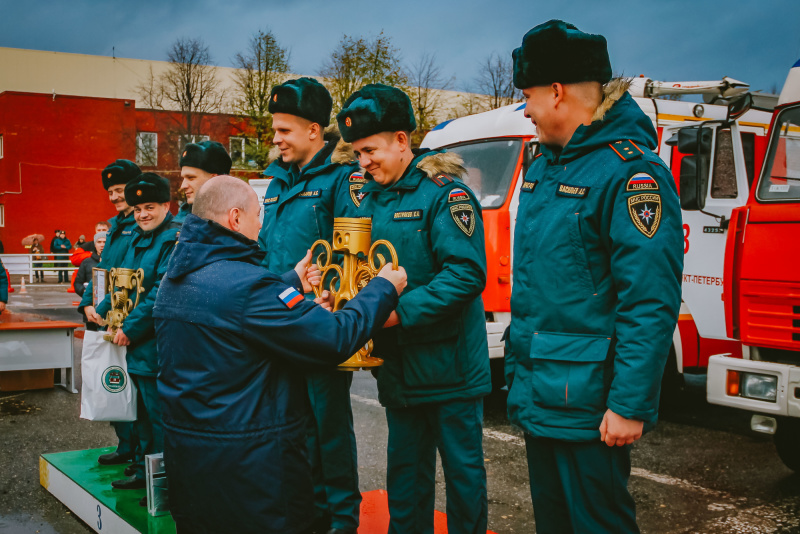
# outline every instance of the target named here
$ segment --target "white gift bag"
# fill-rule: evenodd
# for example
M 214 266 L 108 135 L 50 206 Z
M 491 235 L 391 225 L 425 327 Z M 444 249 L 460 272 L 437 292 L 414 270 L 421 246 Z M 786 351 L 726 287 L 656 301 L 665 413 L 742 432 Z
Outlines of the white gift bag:
M 80 418 L 96 421 L 135 421 L 137 417 L 136 403 L 137 397 L 136 389 L 127 371 L 126 356 L 126 348 L 112 343 L 103 339 L 104 332 L 85 331 L 81 363 L 82 382 Z

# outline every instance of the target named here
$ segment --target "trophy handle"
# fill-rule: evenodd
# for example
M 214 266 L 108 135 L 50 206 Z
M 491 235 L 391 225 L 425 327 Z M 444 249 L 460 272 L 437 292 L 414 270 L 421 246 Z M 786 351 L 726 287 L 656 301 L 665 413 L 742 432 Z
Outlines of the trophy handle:
M 129 311 L 131 311 L 138 305 L 140 298 L 140 294 L 144 292 L 143 281 L 144 276 L 144 272 L 142 268 L 139 268 L 131 277 L 131 283 L 132 289 L 135 295 L 135 300 L 132 306 Z
M 317 240 L 311 245 L 312 257 L 312 262 L 309 262 L 309 267 L 313 261 L 313 252 L 318 246 L 322 246 L 324 248 L 324 252 L 319 254 L 316 259 L 316 263 L 320 270 L 322 275 L 319 286 L 311 287 L 316 297 L 320 297 L 324 288 L 325 277 L 332 270 L 338 273 L 341 278 L 342 272 L 338 265 L 332 265 L 332 257 L 333 257 L 331 245 L 326 240 Z M 323 261 L 323 256 L 324 255 L 325 261 Z
M 398 262 L 398 257 L 395 249 L 389 241 L 385 240 L 377 240 L 372 245 L 369 250 L 367 257 L 370 269 L 373 271 L 373 275 L 376 275 L 385 264 L 386 262 L 384 258 L 381 254 L 377 254 L 377 249 L 380 245 L 384 245 L 388 250 L 391 255 L 393 268 L 395 271 L 399 268 Z M 374 261 L 376 258 L 379 262 L 377 266 Z

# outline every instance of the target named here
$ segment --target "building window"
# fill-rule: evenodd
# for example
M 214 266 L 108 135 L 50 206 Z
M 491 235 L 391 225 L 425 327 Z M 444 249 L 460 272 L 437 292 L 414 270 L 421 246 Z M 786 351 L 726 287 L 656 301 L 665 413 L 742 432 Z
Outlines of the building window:
M 157 166 L 158 159 L 157 156 L 157 133 L 149 132 L 139 132 L 137 135 L 137 148 L 136 161 L 139 166 Z
M 229 151 L 234 167 L 243 168 L 253 168 L 258 167 L 255 158 L 259 146 L 257 138 L 237 137 L 230 137 L 229 142 Z
M 2 155 L 4 154 L 3 147 L 3 136 L 4 135 L 0 134 L 0 158 L 1 160 L 4 156 Z

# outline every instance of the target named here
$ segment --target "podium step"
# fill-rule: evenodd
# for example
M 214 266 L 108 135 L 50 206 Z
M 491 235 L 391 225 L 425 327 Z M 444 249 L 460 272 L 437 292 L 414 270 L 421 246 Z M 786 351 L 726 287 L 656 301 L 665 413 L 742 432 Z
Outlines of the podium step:
M 114 490 L 111 486 L 112 481 L 124 478 L 123 472 L 126 465 L 104 466 L 96 463 L 99 455 L 113 452 L 114 447 L 44 454 L 40 458 L 40 484 L 97 533 L 134 534 L 176 534 L 175 524 L 170 515 L 155 517 L 149 515 L 146 508 L 139 506 L 139 500 L 145 496 L 145 490 Z M 389 524 L 388 497 L 385 490 L 374 490 L 362 494 L 360 534 L 386 534 Z M 447 534 L 446 514 L 435 510 L 434 521 L 435 534 Z

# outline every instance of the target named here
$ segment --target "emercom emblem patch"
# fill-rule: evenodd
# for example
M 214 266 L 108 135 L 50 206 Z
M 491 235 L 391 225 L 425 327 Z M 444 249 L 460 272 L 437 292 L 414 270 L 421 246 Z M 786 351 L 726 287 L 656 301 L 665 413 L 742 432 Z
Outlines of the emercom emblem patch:
M 118 393 L 126 389 L 127 383 L 127 376 L 125 371 L 119 366 L 111 366 L 104 371 L 101 378 L 101 382 L 106 390 L 112 393 Z
M 659 194 L 646 193 L 631 196 L 628 200 L 628 208 L 629 214 L 636 228 L 646 237 L 651 238 L 656 234 L 661 220 L 661 199 Z
M 462 203 L 460 204 L 455 204 L 450 207 L 451 214 L 456 224 L 462 232 L 471 237 L 475 228 L 475 215 L 472 205 L 468 203 Z
M 351 199 L 356 207 L 360 207 L 361 201 L 365 198 L 368 193 L 362 192 L 360 190 L 364 185 L 364 183 L 354 183 L 349 185 L 349 190 Z

